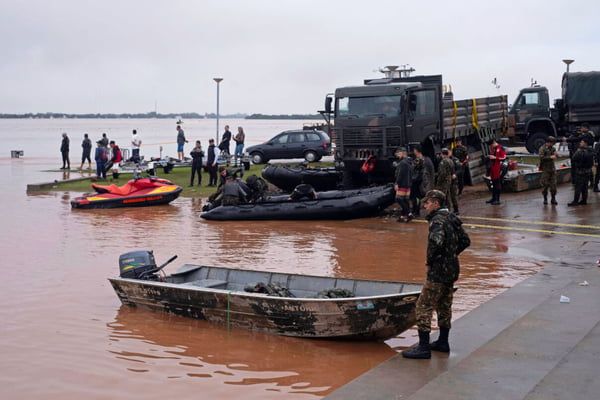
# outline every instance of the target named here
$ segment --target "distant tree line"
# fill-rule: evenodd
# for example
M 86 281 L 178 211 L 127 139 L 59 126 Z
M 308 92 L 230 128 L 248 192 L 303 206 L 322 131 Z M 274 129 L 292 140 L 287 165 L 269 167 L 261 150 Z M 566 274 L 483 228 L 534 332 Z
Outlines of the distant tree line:
M 150 118 L 165 119 L 201 119 L 205 118 L 212 119 L 216 118 L 216 113 L 207 113 L 203 114 L 193 113 L 173 113 L 163 114 L 154 112 L 140 113 L 91 113 L 81 114 L 59 113 L 45 112 L 47 113 L 32 113 L 18 114 L 0 113 L 0 118 L 5 119 L 22 119 L 37 118 L 41 119 L 58 118 L 103 119 L 146 119 Z M 220 118 L 239 119 L 320 119 L 320 114 L 281 114 L 277 115 L 261 114 L 254 114 L 250 115 L 240 113 L 219 115 Z
M 317 119 L 321 119 L 321 114 L 280 114 L 276 115 L 256 114 L 252 114 L 244 118 L 247 119 L 278 119 L 276 120 L 285 119 L 299 119 L 299 120 L 303 119 L 310 120 Z

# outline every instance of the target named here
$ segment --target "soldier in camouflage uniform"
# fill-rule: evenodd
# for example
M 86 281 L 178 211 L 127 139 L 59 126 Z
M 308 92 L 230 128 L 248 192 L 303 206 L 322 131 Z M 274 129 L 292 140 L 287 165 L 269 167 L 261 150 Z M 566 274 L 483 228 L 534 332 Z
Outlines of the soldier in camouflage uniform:
M 463 190 L 464 186 L 464 178 L 467 161 L 468 163 L 469 157 L 467 147 L 462 144 L 462 140 L 459 138 L 456 139 L 456 144 L 452 150 L 453 156 L 457 158 L 460 163 L 457 169 L 458 196 L 462 195 Z
M 594 154 L 591 146 L 593 143 L 593 139 L 586 137 L 585 139 L 581 140 L 580 145 L 576 152 L 573 154 L 572 167 L 575 188 L 574 189 L 574 200 L 567 205 L 570 206 L 587 205 L 588 190 L 588 185 L 592 177 L 592 169 L 594 162 Z
M 540 182 L 542 186 L 543 204 L 548 204 L 547 194 L 549 190 L 551 195 L 551 204 L 555 205 L 558 204 L 556 200 L 557 186 L 557 180 L 555 164 L 558 155 L 556 149 L 553 147 L 556 140 L 553 136 L 549 136 L 546 141 L 545 145 L 541 146 L 539 150 L 540 168 L 542 172 L 540 179 Z
M 458 177 L 462 168 L 459 159 L 454 156 L 453 150 L 449 150 L 449 154 L 448 158 L 452 161 L 454 168 L 454 174 L 451 183 L 450 198 L 450 202 L 453 207 L 453 211 L 455 215 L 459 215 L 458 203 L 459 181 Z
M 451 208 L 455 206 L 452 202 L 451 192 L 452 188 L 452 180 L 456 178 L 455 169 L 455 165 L 449 157 L 449 150 L 445 147 L 441 152 L 441 160 L 438 169 L 438 173 L 436 181 L 435 189 L 439 190 L 445 194 L 446 204 Z
M 446 200 L 444 193 L 438 190 L 430 190 L 423 199 L 424 206 L 428 213 L 429 229 L 427 253 L 427 278 L 416 304 L 416 313 L 419 338 L 419 343 L 416 347 L 402 352 L 403 357 L 410 358 L 431 358 L 431 350 L 443 352 L 449 352 L 448 334 L 451 327 L 453 291 L 453 284 L 458 278 L 460 269 L 458 255 L 470 245 L 470 240 L 463 228 L 461 220 L 443 206 Z M 438 340 L 430 344 L 431 319 L 434 309 L 437 313 L 440 332 Z

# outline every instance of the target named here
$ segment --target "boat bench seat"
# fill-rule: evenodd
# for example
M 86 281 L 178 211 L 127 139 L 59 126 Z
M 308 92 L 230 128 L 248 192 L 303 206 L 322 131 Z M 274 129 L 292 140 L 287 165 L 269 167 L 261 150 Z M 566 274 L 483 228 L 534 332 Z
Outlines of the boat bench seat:
M 185 285 L 196 286 L 200 287 L 213 288 L 223 288 L 227 285 L 227 281 L 214 279 L 201 279 L 193 281 L 189 282 L 186 282 Z M 222 286 L 224 287 L 219 287 Z

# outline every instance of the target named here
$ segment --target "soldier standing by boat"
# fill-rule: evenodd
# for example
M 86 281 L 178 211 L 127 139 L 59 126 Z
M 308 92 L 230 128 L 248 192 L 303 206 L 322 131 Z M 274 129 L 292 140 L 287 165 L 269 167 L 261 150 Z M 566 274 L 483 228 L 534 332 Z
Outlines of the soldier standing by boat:
M 436 189 L 444 193 L 445 197 L 446 204 L 450 207 L 454 207 L 454 204 L 452 202 L 451 192 L 452 188 L 452 180 L 456 178 L 455 170 L 455 166 L 453 162 L 449 156 L 449 151 L 446 147 L 441 150 L 441 160 L 439 164 L 438 171 L 438 175 L 436 181 L 435 189 Z
M 464 188 L 464 177 L 466 165 L 469 159 L 468 151 L 466 147 L 462 144 L 462 140 L 459 138 L 456 139 L 456 144 L 452 150 L 453 156 L 457 158 L 459 162 L 459 164 L 456 171 L 458 188 L 458 195 L 461 196 Z
M 557 186 L 557 180 L 555 162 L 558 156 L 556 149 L 554 148 L 555 138 L 551 136 L 549 136 L 546 141 L 545 145 L 541 146 L 539 151 L 540 167 L 541 173 L 540 182 L 542 186 L 543 204 L 548 204 L 548 191 L 550 191 L 551 197 L 551 204 L 554 205 L 558 204 L 556 200 Z
M 470 245 L 469 237 L 462 227 L 462 221 L 446 208 L 446 195 L 438 190 L 430 190 L 425 196 L 423 200 L 424 207 L 428 214 L 429 229 L 427 251 L 427 277 L 415 307 L 419 339 L 417 347 L 402 352 L 403 357 L 415 359 L 431 359 L 431 351 L 450 352 L 448 338 L 451 327 L 453 294 L 454 290 L 453 285 L 458 278 L 460 269 L 458 255 Z M 430 344 L 431 320 L 434 310 L 436 311 L 440 332 L 438 340 Z
M 586 137 L 580 141 L 580 145 L 576 152 L 573 155 L 572 165 L 574 181 L 574 200 L 567 205 L 572 206 L 587 205 L 588 189 L 588 185 L 592 176 L 592 169 L 594 162 L 594 154 L 591 147 L 593 139 L 589 137 Z

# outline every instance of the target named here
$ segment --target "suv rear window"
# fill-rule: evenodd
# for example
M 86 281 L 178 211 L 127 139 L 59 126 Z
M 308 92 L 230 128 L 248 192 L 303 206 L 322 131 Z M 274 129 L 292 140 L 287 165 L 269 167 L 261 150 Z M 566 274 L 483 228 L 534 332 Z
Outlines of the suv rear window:
M 311 132 L 306 134 L 307 138 L 307 141 L 320 141 L 321 139 L 319 135 L 317 133 Z

